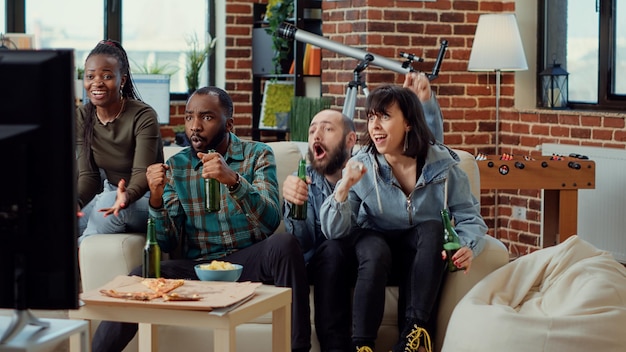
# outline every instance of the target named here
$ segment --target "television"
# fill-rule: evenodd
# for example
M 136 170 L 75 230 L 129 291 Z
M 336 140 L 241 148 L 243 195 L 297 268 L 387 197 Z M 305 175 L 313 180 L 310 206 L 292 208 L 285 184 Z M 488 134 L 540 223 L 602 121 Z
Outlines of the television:
M 0 337 L 0 344 L 7 341 L 27 324 L 46 325 L 31 314 L 30 309 L 78 309 L 77 209 L 75 136 L 74 53 L 69 49 L 52 50 L 0 50 L 0 160 L 2 164 L 0 206 L 0 308 L 14 309 L 13 325 Z

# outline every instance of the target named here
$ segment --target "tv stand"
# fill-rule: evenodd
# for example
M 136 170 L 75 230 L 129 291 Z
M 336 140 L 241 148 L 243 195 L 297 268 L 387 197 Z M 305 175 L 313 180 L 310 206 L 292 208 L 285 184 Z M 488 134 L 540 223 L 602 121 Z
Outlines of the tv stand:
M 29 309 L 16 309 L 14 312 L 13 318 L 10 324 L 4 334 L 0 339 L 0 344 L 4 344 L 6 343 L 18 334 L 28 325 L 32 325 L 39 326 L 41 330 L 50 327 L 50 323 L 39 319 L 32 314 Z
M 83 352 L 89 351 L 88 343 L 89 337 L 89 323 L 83 320 L 37 318 L 28 310 L 15 310 L 13 317 L 7 316 L 0 316 L 0 332 L 6 331 L 0 341 L 0 352 L 35 352 L 51 350 L 57 346 L 63 341 L 69 339 L 70 341 L 70 346 L 74 345 L 76 350 Z

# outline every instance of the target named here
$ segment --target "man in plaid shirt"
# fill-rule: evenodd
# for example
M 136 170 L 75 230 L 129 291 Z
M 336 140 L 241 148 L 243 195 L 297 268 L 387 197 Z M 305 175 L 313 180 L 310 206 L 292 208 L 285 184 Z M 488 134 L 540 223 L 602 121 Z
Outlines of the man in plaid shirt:
M 215 259 L 243 265 L 240 281 L 252 281 L 292 288 L 292 351 L 306 351 L 310 350 L 309 289 L 303 255 L 296 238 L 288 233 L 272 234 L 280 222 L 280 211 L 274 154 L 271 148 L 263 143 L 240 140 L 233 132 L 233 105 L 230 96 L 224 91 L 215 87 L 204 87 L 191 94 L 186 106 L 185 119 L 186 134 L 191 146 L 172 156 L 167 162 L 150 165 L 146 174 L 150 190 L 150 215 L 155 221 L 158 242 L 164 252 L 174 253 L 181 258 L 161 262 L 161 276 L 165 278 L 197 278 L 194 269 L 195 264 L 207 263 Z M 121 351 L 137 332 L 137 324 L 103 322 L 95 334 L 92 347 L 94 351 Z M 221 197 L 219 211 L 209 212 L 205 206 L 205 179 L 215 179 L 220 183 Z M 141 275 L 141 268 L 135 268 L 130 275 Z

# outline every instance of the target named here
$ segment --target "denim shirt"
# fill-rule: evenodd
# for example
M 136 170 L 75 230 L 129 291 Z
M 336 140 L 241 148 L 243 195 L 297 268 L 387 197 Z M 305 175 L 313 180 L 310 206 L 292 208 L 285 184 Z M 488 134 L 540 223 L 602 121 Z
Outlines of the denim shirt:
M 448 180 L 447 205 L 462 243 L 472 249 L 474 255 L 478 255 L 484 246 L 482 239 L 487 230 L 487 226 L 481 216 L 478 202 L 471 192 L 468 176 L 458 165 L 459 157 L 450 149 L 441 143 L 430 146 L 423 170 L 412 192 L 407 197 L 402 190 L 389 165 L 383 155 L 362 151 L 351 158 L 363 163 L 367 169 L 361 180 L 350 188 L 348 199 L 343 202 L 337 202 L 334 196 L 327 197 L 322 206 L 320 213 L 322 231 L 327 238 L 337 238 L 347 236 L 354 227 L 371 229 L 382 232 L 401 231 L 413 228 L 419 223 L 429 220 L 441 220 L 440 212 L 444 206 L 445 184 Z
M 443 116 L 438 102 L 436 96 L 432 91 L 430 100 L 421 103 L 427 125 L 435 137 L 436 141 L 440 143 L 444 143 L 443 120 Z
M 309 165 L 306 171 L 311 180 L 309 187 L 307 210 L 307 216 L 306 220 L 294 220 L 289 215 L 292 204 L 286 201 L 283 202 L 283 215 L 286 230 L 297 237 L 304 254 L 305 263 L 309 261 L 318 247 L 326 238 L 321 231 L 320 216 L 319 212 L 322 204 L 328 195 L 332 194 L 334 187 L 320 174 Z

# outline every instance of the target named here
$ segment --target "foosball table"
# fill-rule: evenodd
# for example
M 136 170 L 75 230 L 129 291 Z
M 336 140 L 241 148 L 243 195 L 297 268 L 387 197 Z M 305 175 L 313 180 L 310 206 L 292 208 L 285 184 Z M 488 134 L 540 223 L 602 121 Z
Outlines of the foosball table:
M 477 154 L 476 159 L 479 167 L 481 189 L 543 189 L 544 208 L 542 213 L 543 227 L 543 243 L 544 247 L 562 242 L 570 236 L 577 233 L 578 189 L 595 189 L 595 163 L 583 155 L 573 154 L 566 156 L 557 155 L 532 157 L 508 154 L 496 155 Z

